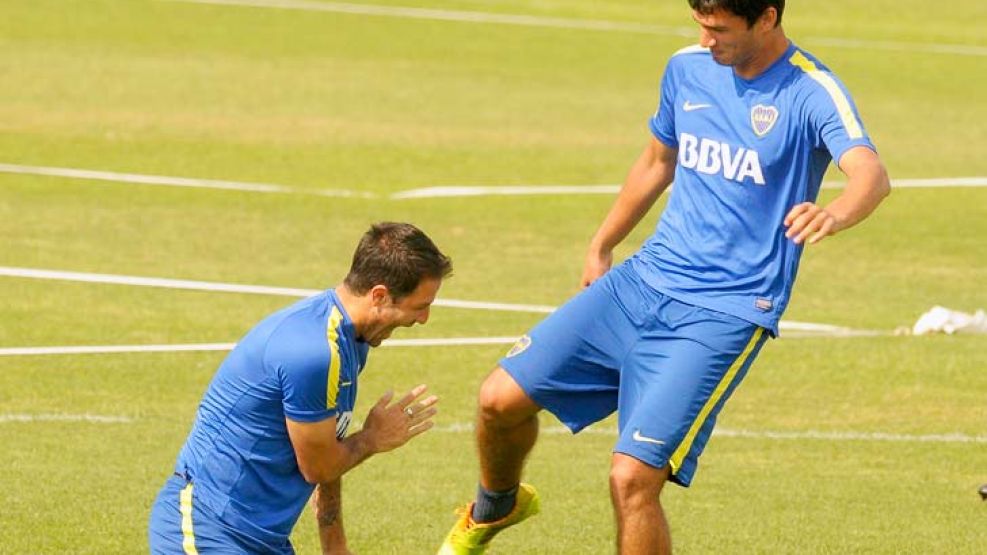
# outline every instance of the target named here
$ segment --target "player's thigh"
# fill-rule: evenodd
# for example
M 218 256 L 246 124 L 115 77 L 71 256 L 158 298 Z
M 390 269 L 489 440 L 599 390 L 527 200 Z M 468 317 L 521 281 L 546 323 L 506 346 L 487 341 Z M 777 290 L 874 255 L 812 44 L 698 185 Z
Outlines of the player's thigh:
M 616 409 L 620 365 L 640 333 L 640 326 L 649 305 L 647 289 L 642 290 L 627 264 L 616 268 L 565 304 L 522 337 L 500 362 L 500 366 L 537 405 L 551 412 L 575 432 L 607 416 Z
M 645 333 L 630 354 L 621 373 L 619 438 L 615 451 L 632 456 L 657 468 L 671 466 L 671 480 L 688 485 L 720 410 L 745 375 L 767 336 L 765 329 L 728 315 L 668 300 L 657 310 L 657 325 Z

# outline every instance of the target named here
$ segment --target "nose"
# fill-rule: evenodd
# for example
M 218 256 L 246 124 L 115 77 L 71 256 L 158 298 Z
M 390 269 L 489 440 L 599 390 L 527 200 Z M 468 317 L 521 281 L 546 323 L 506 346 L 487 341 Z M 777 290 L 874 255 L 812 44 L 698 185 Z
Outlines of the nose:
M 430 307 L 424 309 L 419 315 L 419 317 L 415 320 L 419 324 L 425 324 L 430 316 Z
M 711 33 L 704 29 L 701 29 L 700 36 L 700 46 L 707 48 L 711 48 L 715 46 L 716 42 Z

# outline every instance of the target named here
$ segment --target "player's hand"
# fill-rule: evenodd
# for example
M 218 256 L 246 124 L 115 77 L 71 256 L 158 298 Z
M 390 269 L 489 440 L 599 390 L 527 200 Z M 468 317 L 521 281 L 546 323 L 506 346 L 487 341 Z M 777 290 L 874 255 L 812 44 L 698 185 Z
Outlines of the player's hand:
M 585 288 L 592 284 L 594 281 L 606 273 L 611 268 L 613 260 L 613 256 L 611 251 L 600 252 L 600 251 L 591 250 L 586 257 L 583 273 L 581 280 L 581 286 Z
M 809 244 L 815 244 L 827 236 L 835 233 L 837 221 L 835 217 L 825 209 L 812 202 L 804 202 L 793 207 L 784 219 L 784 224 L 788 229 L 784 235 L 796 244 L 801 244 L 807 240 Z
M 435 424 L 432 420 L 437 411 L 435 406 L 439 399 L 434 394 L 422 399 L 427 389 L 427 385 L 418 385 L 392 404 L 393 392 L 387 392 L 371 409 L 366 419 L 363 430 L 371 436 L 375 452 L 386 452 L 401 446 L 414 437 L 431 428 Z

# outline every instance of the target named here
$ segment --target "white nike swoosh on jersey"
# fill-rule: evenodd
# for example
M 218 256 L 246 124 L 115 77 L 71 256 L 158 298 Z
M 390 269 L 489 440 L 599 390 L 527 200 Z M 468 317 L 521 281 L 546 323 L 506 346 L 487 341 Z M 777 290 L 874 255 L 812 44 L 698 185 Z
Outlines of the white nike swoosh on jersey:
M 712 107 L 712 104 L 692 104 L 687 100 L 683 105 L 683 110 L 687 112 Z
M 644 442 L 653 443 L 657 445 L 663 445 L 666 443 L 663 441 L 641 435 L 639 430 L 635 430 L 632 436 L 633 439 L 640 442 Z

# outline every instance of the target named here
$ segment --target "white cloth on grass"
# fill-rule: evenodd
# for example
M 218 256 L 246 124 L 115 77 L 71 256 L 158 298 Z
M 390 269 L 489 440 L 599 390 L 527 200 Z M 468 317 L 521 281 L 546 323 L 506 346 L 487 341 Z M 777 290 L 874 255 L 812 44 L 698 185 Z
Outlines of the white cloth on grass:
M 982 309 L 970 314 L 950 309 L 940 306 L 935 306 L 920 317 L 911 330 L 913 335 L 920 335 L 934 333 L 944 333 L 948 334 L 961 333 L 987 333 L 987 315 Z

